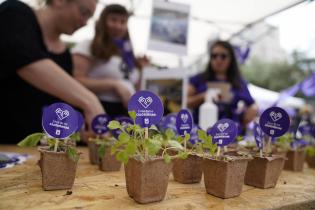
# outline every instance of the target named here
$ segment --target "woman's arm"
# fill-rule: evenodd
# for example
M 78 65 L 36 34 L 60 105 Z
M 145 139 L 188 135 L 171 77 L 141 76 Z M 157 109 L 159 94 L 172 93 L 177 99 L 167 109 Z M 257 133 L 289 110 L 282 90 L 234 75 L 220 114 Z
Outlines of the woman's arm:
M 107 91 L 115 91 L 121 98 L 124 105 L 127 106 L 129 98 L 131 97 L 131 94 L 128 88 L 127 88 L 118 80 L 110 78 L 99 78 L 101 79 L 90 78 L 87 76 L 89 71 L 92 67 L 92 60 L 87 57 L 82 55 L 76 54 L 74 54 L 73 57 L 74 68 L 74 72 L 73 74 L 75 79 L 76 79 L 82 84 L 89 89 L 95 93 L 103 93 Z
M 258 113 L 258 105 L 255 103 L 254 103 L 248 107 L 245 112 L 244 115 L 243 121 L 244 125 L 246 125 L 252 121 L 254 120 Z
M 18 76 L 30 84 L 41 90 L 62 100 L 83 110 L 84 112 L 87 123 L 90 124 L 92 120 L 97 114 L 104 113 L 104 109 L 95 95 L 75 80 L 68 74 L 62 70 L 59 66 L 49 59 L 42 59 L 25 66 L 17 71 Z
M 199 106 L 204 102 L 205 98 L 205 92 L 203 93 L 197 93 L 196 89 L 191 85 L 189 83 L 187 92 L 188 96 L 187 105 L 189 108 L 195 108 Z

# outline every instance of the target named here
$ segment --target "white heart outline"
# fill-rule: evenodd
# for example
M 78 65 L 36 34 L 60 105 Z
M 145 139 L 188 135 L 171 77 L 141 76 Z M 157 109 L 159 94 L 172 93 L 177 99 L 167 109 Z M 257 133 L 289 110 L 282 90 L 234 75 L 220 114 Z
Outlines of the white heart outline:
M 62 120 L 68 117 L 69 117 L 70 113 L 69 111 L 65 109 L 65 110 L 60 109 L 62 108 L 57 108 L 55 111 L 56 114 L 60 120 Z
M 230 125 L 226 122 L 227 123 L 221 123 L 217 125 L 217 128 L 222 132 L 224 132 L 229 126 Z
M 153 102 L 153 100 L 150 96 L 146 98 L 145 98 L 142 96 L 141 95 L 138 99 L 138 101 L 145 109 L 149 107 Z

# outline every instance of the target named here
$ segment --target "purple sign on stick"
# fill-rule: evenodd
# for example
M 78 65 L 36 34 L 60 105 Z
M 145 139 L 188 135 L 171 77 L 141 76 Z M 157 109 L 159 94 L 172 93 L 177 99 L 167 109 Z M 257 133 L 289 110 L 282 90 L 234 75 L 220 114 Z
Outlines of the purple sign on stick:
M 266 135 L 273 137 L 277 137 L 281 136 L 287 132 L 289 128 L 290 124 L 290 120 L 288 115 L 284 109 L 277 107 L 272 107 L 267 109 L 261 115 L 259 123 L 261 128 Z
M 78 112 L 71 107 L 70 105 L 63 103 L 54 103 L 49 106 L 44 108 L 43 111 L 42 122 L 42 126 L 45 132 L 50 136 L 60 139 L 64 139 L 68 137 L 74 133 L 78 128 L 78 123 L 79 121 L 78 116 Z
M 138 91 L 133 95 L 129 101 L 128 106 L 128 111 L 135 111 L 136 113 L 136 124 L 140 125 L 142 127 L 149 127 L 153 124 L 158 124 L 161 119 L 163 115 L 164 111 L 163 105 L 159 97 L 153 93 L 149 91 Z
M 99 114 L 101 115 L 97 115 L 92 121 L 91 126 L 94 133 L 100 135 L 105 133 L 108 132 L 109 128 L 107 127 L 109 122 L 110 122 L 110 118 L 109 115 L 105 114 Z
M 214 125 L 208 132 L 212 137 L 212 139 L 213 143 L 217 143 L 218 146 L 225 146 L 229 144 L 234 141 L 236 137 L 238 132 L 236 123 L 233 121 L 229 119 L 222 119 L 215 123 Z
M 254 128 L 254 135 L 256 143 L 258 148 L 261 149 L 263 148 L 263 144 L 264 134 L 260 127 L 258 123 L 255 123 Z
M 193 121 L 192 117 L 190 113 L 187 109 L 183 109 L 177 114 L 176 121 L 176 126 L 178 134 L 183 136 L 185 133 L 190 134 L 193 125 Z

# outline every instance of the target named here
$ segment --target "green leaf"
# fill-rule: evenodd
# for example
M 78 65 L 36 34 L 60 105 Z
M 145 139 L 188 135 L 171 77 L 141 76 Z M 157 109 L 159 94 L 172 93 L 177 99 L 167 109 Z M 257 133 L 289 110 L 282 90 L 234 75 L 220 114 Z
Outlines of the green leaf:
M 128 154 L 124 151 L 121 151 L 116 154 L 116 159 L 119 161 L 125 163 L 123 164 L 127 164 L 129 159 L 129 158 Z
M 306 146 L 306 151 L 307 155 L 311 157 L 315 156 L 315 147 L 309 146 L 307 148 Z
M 198 129 L 200 130 L 196 131 L 198 132 L 198 138 L 203 141 L 206 141 L 207 139 L 207 135 L 206 131 Z
M 75 161 L 75 162 L 79 160 L 79 155 L 76 149 L 72 147 L 68 147 L 67 150 L 67 155 L 71 160 Z
M 32 147 L 37 146 L 39 142 L 45 135 L 46 134 L 40 133 L 35 133 L 33 134 L 32 134 L 28 136 L 24 139 L 18 143 L 18 146 L 23 147 Z
M 188 153 L 183 151 L 179 151 L 177 155 L 178 157 L 178 158 L 182 159 L 186 159 L 188 157 Z
M 155 155 L 160 151 L 161 147 L 162 146 L 160 141 L 150 139 L 144 142 L 146 143 L 144 144 L 146 149 L 147 150 L 149 155 Z
M 183 146 L 178 142 L 174 140 L 170 140 L 169 143 L 169 144 L 171 147 L 175 147 L 175 149 L 177 149 L 182 150 L 183 148 Z
M 166 153 L 163 157 L 165 162 L 168 163 L 172 162 L 171 161 L 171 156 L 167 154 Z
M 131 119 L 132 118 L 134 122 L 136 119 L 136 112 L 134 111 L 129 111 L 128 113 Z
M 173 139 L 175 136 L 175 132 L 170 128 L 168 128 L 165 132 L 165 134 L 168 140 L 169 139 Z
M 127 143 L 130 139 L 130 137 L 127 133 L 123 132 L 118 136 L 118 140 L 122 142 Z
M 244 140 L 244 136 L 239 135 L 239 137 L 238 135 L 236 139 L 237 141 L 238 142 L 243 141 Z
M 71 136 L 70 134 L 70 139 L 75 140 L 73 141 L 79 142 L 81 139 L 80 132 L 77 132 L 73 133 Z
M 105 144 L 101 144 L 99 147 L 97 153 L 98 151 L 98 156 L 100 159 L 104 159 L 103 158 L 105 154 L 106 146 Z
M 134 141 L 129 141 L 125 149 L 126 153 L 130 156 L 134 155 L 136 152 L 136 148 L 137 150 L 136 145 Z
M 176 138 L 177 139 L 175 140 L 181 144 L 185 143 L 184 142 L 184 138 L 181 136 L 177 136 Z
M 110 121 L 107 127 L 112 130 L 119 129 L 121 128 L 120 122 L 115 120 L 111 120 L 113 121 Z

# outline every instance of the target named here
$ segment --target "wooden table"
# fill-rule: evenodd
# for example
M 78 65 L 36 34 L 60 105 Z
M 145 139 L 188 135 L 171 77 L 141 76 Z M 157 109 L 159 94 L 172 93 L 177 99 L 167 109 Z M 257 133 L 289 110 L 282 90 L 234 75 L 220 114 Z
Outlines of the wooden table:
M 0 151 L 15 152 L 33 154 L 32 158 L 22 165 L 19 165 L 12 168 L 0 170 L 0 210 L 27 209 L 116 209 L 120 209 L 127 210 L 131 209 L 156 210 L 202 210 L 206 209 L 209 210 L 216 209 L 220 210 L 239 209 L 243 210 L 248 209 L 315 209 L 315 170 L 307 168 L 306 164 L 303 173 L 283 171 L 275 189 L 268 189 L 264 190 L 244 185 L 242 194 L 238 197 L 224 200 L 207 194 L 204 187 L 203 181 L 198 184 L 180 184 L 174 181 L 171 175 L 165 201 L 143 205 L 136 203 L 127 195 L 123 171 L 117 172 L 103 172 L 98 170 L 97 166 L 89 164 L 87 150 L 87 148 L 79 148 L 83 153 L 79 162 L 76 179 L 71 195 L 66 195 L 67 190 L 49 191 L 43 191 L 41 187 L 41 176 L 39 168 L 36 164 L 39 155 L 35 148 L 19 148 L 15 146 L 6 146 L 0 145 Z

